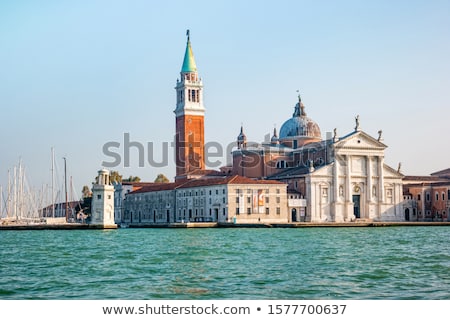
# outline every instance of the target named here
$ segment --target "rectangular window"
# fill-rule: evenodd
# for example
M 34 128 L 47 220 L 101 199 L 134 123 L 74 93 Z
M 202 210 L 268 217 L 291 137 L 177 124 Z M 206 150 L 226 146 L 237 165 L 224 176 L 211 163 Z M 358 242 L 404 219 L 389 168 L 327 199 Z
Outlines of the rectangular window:
M 101 195 L 99 193 L 97 196 L 98 201 L 99 200 L 101 199 Z
M 236 215 L 239 215 L 240 214 L 239 207 L 236 207 Z
M 247 208 L 247 214 L 251 214 L 251 208 Z
M 223 208 L 223 214 L 225 217 L 226 213 L 226 208 Z
M 280 197 L 276 197 L 276 203 L 278 203 L 279 205 L 280 201 Z
M 279 194 L 280 194 L 280 189 L 276 189 L 276 193 Z
M 265 213 L 267 214 L 271 214 L 270 213 L 269 207 L 266 207 L 265 209 Z
M 265 197 L 265 202 L 268 203 L 269 203 L 269 197 Z
M 111 199 L 111 195 L 108 195 L 108 199 L 110 200 Z
M 417 196 L 417 200 L 420 201 L 421 200 L 421 196 L 419 193 Z
M 247 203 L 250 204 L 251 202 L 251 197 L 247 197 Z
M 281 214 L 281 210 L 280 207 L 277 207 L 276 210 L 276 212 L 278 215 Z
M 236 197 L 236 203 L 239 203 L 239 197 Z

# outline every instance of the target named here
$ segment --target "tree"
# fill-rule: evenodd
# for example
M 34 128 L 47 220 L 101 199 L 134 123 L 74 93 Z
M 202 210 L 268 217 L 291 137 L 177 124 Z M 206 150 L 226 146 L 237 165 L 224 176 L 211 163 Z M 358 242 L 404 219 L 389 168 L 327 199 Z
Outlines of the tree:
M 122 175 L 120 175 L 118 171 L 110 171 L 110 181 L 112 182 L 116 182 L 121 183 L 122 181 Z
M 167 183 L 171 182 L 169 180 L 164 174 L 160 173 L 160 175 L 159 173 L 154 181 L 156 183 Z
M 87 185 L 84 185 L 82 191 L 82 196 L 83 198 L 87 198 L 92 197 L 92 193 L 90 189 Z
M 121 181 L 126 182 L 139 182 L 142 180 L 137 176 L 131 176 L 127 179 L 124 179 Z
M 123 179 L 122 180 L 122 175 L 120 175 L 118 171 L 110 171 L 110 179 L 111 183 L 118 182 L 116 183 L 121 183 Z M 98 176 L 96 176 L 94 180 L 95 182 L 92 183 L 97 184 L 98 184 Z

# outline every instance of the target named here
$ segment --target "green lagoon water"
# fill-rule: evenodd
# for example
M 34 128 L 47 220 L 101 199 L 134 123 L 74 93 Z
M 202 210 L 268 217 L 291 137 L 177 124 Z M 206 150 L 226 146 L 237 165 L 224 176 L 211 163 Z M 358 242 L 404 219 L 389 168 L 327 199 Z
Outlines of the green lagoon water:
M 450 299 L 450 227 L 385 227 L 381 228 L 310 228 L 288 229 L 277 228 L 199 229 L 133 229 L 99 230 L 0 231 L 0 299 L 246 299 Z

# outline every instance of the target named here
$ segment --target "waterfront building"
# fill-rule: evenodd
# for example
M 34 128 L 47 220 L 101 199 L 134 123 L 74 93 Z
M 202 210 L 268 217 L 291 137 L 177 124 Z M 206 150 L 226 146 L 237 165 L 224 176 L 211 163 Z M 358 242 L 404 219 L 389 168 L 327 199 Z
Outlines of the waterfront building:
M 66 217 L 76 217 L 76 213 L 81 209 L 83 205 L 82 201 L 68 201 L 67 203 L 63 202 L 52 204 L 45 207 L 39 210 L 39 216 L 45 218 L 64 218 L 64 222 Z M 66 207 L 68 211 L 66 215 Z
M 166 183 L 157 183 L 143 187 L 138 190 L 127 194 L 124 204 L 124 215 L 121 223 L 130 224 L 150 224 L 184 222 L 223 222 L 246 223 L 288 223 L 287 208 L 287 185 L 278 181 L 268 180 L 257 180 L 235 175 L 204 179 L 196 179 Z
M 91 224 L 109 226 L 115 225 L 114 216 L 114 186 L 111 184 L 109 171 L 105 169 L 101 169 L 98 173 L 97 181 L 93 185 L 92 191 L 91 214 Z
M 410 221 L 450 221 L 450 169 L 446 169 L 438 172 L 433 173 L 429 176 L 405 176 L 403 180 L 404 198 L 404 210 L 405 220 Z
M 114 220 L 117 225 L 121 223 L 124 212 L 124 201 L 128 193 L 138 190 L 143 187 L 149 185 L 154 185 L 150 182 L 142 182 L 120 181 L 112 181 L 114 188 Z

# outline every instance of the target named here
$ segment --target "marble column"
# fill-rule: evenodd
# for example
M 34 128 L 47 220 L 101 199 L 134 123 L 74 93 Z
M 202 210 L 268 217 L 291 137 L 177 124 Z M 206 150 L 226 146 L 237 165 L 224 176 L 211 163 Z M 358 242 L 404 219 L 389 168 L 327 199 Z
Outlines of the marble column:
M 367 198 L 367 200 L 370 204 L 372 201 L 372 178 L 373 174 L 372 171 L 372 167 L 371 156 L 367 156 L 366 159 L 366 177 L 367 193 L 366 191 Z
M 331 207 L 333 211 L 334 212 L 331 212 L 333 220 L 335 221 L 338 219 L 337 215 L 339 198 L 339 162 L 336 158 L 334 162 L 333 175 L 333 187 L 332 198 L 331 200 L 333 205 Z M 339 217 L 339 220 L 343 219 L 341 218 L 343 217 Z
M 346 167 L 345 188 L 345 209 L 344 218 L 352 217 L 353 215 L 353 211 L 352 199 L 351 194 L 352 196 L 351 185 L 351 159 L 352 159 L 350 155 L 346 155 Z
M 378 189 L 379 195 L 378 195 L 380 204 L 381 203 L 384 203 L 384 197 L 385 199 L 384 192 L 384 172 L 383 168 L 384 158 L 383 156 L 379 156 L 378 159 L 378 168 L 379 184 Z

